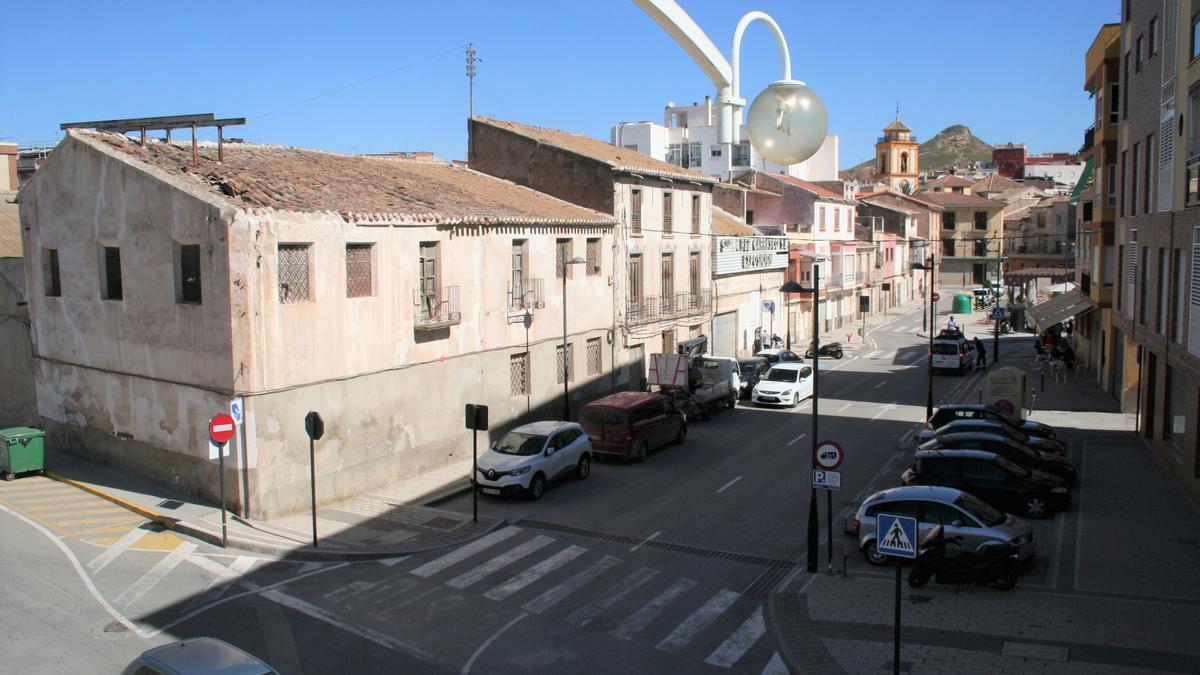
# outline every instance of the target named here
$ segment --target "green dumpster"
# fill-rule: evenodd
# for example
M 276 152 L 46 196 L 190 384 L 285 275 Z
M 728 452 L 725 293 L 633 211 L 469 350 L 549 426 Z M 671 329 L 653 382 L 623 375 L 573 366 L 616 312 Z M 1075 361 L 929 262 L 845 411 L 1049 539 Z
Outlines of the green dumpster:
M 25 427 L 16 427 L 0 430 L 0 472 L 5 480 L 13 480 L 15 474 L 29 472 L 41 472 L 44 468 L 44 431 L 38 429 Z
M 957 314 L 969 314 L 973 311 L 974 297 L 973 293 L 959 293 L 954 296 L 952 308 L 952 313 Z

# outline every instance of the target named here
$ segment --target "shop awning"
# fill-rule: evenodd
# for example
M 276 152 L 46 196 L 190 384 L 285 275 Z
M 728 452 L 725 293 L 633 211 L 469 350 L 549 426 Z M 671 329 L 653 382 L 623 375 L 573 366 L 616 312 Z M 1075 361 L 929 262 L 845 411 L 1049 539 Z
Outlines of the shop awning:
M 1091 309 L 1092 305 L 1084 294 L 1077 290 L 1073 290 L 1026 309 L 1028 317 L 1033 320 L 1038 331 L 1041 332 Z
M 1079 201 L 1081 194 L 1090 182 L 1094 168 L 1094 158 L 1089 156 L 1079 180 L 1074 187 L 1070 196 L 1070 203 L 1076 203 Z

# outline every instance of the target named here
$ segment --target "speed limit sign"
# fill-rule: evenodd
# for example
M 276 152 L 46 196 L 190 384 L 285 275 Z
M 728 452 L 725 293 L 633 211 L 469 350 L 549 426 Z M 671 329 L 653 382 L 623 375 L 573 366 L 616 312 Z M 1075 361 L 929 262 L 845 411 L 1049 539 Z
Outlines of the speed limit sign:
M 818 444 L 815 450 L 816 455 L 815 460 L 818 466 L 826 470 L 831 471 L 838 468 L 841 464 L 844 458 L 844 452 L 841 446 L 837 443 L 829 439 Z

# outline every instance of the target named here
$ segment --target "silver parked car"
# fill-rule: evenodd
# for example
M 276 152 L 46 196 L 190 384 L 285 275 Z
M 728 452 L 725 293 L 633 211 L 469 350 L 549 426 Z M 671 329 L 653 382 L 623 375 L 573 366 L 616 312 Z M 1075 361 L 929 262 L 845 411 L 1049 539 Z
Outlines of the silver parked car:
M 1033 528 L 1025 521 L 999 511 L 970 494 L 954 488 L 935 486 L 906 486 L 876 492 L 867 498 L 856 512 L 853 527 L 860 547 L 870 564 L 881 565 L 889 563 L 890 557 L 876 552 L 876 514 L 881 513 L 915 517 L 918 521 L 918 542 L 937 525 L 943 525 L 945 537 L 962 536 L 963 550 L 975 550 L 984 542 L 997 540 L 1013 543 L 1021 548 L 1020 558 L 1023 562 L 1031 558 L 1035 553 Z
M 208 637 L 201 637 L 182 640 L 147 650 L 125 668 L 122 675 L 272 675 L 278 673 L 272 667 L 242 650 L 219 639 Z

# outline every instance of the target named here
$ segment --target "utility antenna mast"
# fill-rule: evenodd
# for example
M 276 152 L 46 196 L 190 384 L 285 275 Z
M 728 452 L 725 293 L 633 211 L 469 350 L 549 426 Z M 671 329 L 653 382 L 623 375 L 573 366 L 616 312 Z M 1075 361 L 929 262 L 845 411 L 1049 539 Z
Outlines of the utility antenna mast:
M 470 118 L 474 117 L 473 111 L 474 85 L 474 81 L 476 73 L 476 62 L 480 60 L 476 58 L 476 52 L 473 47 L 473 43 L 468 43 L 466 47 L 466 71 L 469 81 L 469 89 L 470 93 L 469 100 L 469 114 Z

